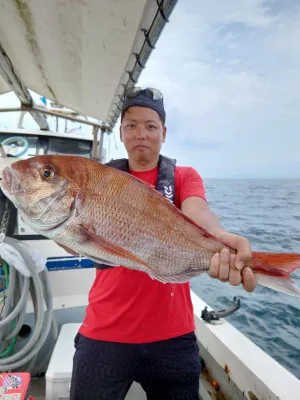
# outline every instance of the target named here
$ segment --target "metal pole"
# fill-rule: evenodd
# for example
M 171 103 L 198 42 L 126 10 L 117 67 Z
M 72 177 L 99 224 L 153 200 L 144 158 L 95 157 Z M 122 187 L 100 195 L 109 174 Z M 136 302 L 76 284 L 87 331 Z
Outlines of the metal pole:
M 25 112 L 23 111 L 22 111 L 20 116 L 17 128 L 19 129 L 23 129 L 23 121 L 25 116 Z
M 1 44 L 0 45 L 0 74 L 5 81 L 13 91 L 19 99 L 21 103 L 29 106 L 33 105 L 33 100 L 30 93 L 17 75 L 13 67 L 12 63 Z M 49 130 L 48 122 L 44 116 L 36 113 L 31 109 L 29 112 L 39 126 L 41 130 Z
M 99 160 L 102 164 L 103 162 L 103 152 L 104 138 L 105 130 L 103 129 L 101 129 L 100 134 L 99 151 Z
M 0 146 L 0 156 L 3 157 L 7 157 L 6 153 L 1 143 Z
M 102 127 L 102 125 L 100 124 L 88 121 L 85 121 L 79 118 L 70 116 L 71 115 L 66 115 L 62 112 L 48 110 L 43 108 L 37 107 L 36 106 L 32 107 L 22 106 L 22 109 L 28 111 L 32 110 L 39 113 L 47 115 L 56 116 L 60 118 L 62 118 L 75 122 L 77 122 L 92 126 L 95 126 L 101 129 Z M 0 110 L 1 112 L 1 108 Z
M 98 159 L 98 150 L 97 146 L 98 140 L 98 132 L 99 128 L 95 126 L 93 128 L 93 141 L 92 154 L 92 158 L 94 159 Z
M 0 112 L 24 112 L 24 110 L 22 108 L 18 107 L 11 107 L 9 108 L 0 108 Z
M 79 118 L 69 116 L 62 113 L 58 112 L 51 111 L 43 108 L 37 107 L 33 107 L 23 106 L 23 104 L 21 108 L 0 108 L 0 112 L 19 112 L 26 111 L 30 112 L 33 111 L 37 113 L 54 116 L 83 124 L 91 126 L 96 127 L 99 129 L 103 129 L 103 125 L 101 124 L 83 120 Z

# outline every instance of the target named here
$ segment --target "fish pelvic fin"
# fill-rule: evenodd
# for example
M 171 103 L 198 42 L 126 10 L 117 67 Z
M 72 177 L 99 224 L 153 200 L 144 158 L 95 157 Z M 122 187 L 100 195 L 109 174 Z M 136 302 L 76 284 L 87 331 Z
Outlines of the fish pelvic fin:
M 289 295 L 295 296 L 300 298 L 300 288 L 296 286 L 289 275 L 296 270 L 300 268 L 300 254 L 257 252 L 253 252 L 251 266 L 256 274 L 256 280 L 258 284 L 272 289 Z

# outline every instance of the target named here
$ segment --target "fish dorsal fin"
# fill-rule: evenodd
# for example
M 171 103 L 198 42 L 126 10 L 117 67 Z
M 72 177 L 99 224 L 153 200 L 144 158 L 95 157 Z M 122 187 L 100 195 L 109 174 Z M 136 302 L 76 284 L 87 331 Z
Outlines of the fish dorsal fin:
M 112 256 L 116 256 L 123 259 L 123 264 L 126 265 L 125 263 L 129 261 L 139 265 L 143 270 L 150 271 L 154 272 L 145 261 L 134 255 L 134 254 L 119 246 L 94 233 L 93 228 L 86 225 L 85 226 L 81 225 L 82 232 L 85 239 L 87 241 L 97 248 L 103 253 L 109 254 L 107 255 Z

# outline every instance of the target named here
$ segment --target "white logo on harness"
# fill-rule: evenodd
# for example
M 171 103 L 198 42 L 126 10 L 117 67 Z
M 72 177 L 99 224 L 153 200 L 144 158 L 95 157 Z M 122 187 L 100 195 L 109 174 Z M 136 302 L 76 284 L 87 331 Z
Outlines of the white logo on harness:
M 168 200 L 172 201 L 173 195 L 173 191 L 171 185 L 168 187 L 169 186 L 164 186 L 164 190 L 165 196 Z

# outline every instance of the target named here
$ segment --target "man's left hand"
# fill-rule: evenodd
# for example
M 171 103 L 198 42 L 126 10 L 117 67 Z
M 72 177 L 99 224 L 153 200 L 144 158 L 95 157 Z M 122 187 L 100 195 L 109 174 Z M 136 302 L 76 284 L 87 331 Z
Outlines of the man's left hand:
M 224 282 L 228 282 L 234 286 L 240 285 L 242 283 L 244 288 L 247 292 L 251 292 L 255 290 L 256 286 L 256 281 L 252 269 L 244 266 L 251 258 L 252 253 L 249 241 L 244 237 L 223 231 L 221 233 L 215 234 L 216 237 L 229 247 L 236 250 L 237 254 L 230 254 L 229 250 L 225 248 L 219 253 L 217 253 L 212 257 L 208 274 L 210 277 L 218 279 Z

